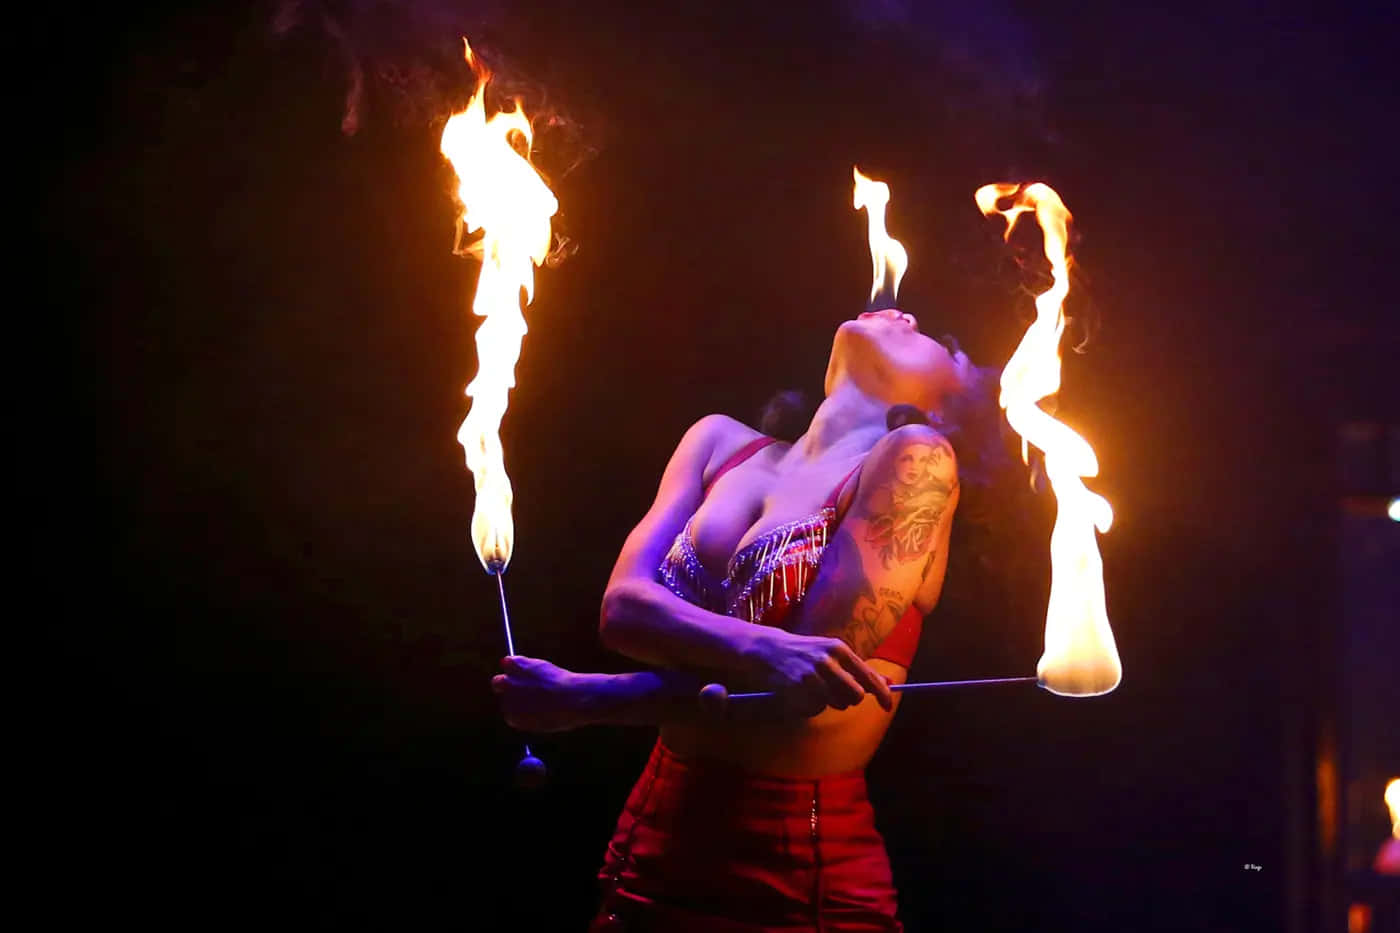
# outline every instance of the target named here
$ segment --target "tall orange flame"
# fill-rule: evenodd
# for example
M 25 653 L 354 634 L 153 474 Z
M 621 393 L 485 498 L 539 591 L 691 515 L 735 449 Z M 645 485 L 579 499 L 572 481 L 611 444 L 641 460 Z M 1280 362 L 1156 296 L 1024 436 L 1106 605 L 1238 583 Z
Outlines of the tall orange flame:
M 907 251 L 899 241 L 889 236 L 886 230 L 885 213 L 891 194 L 887 183 L 864 176 L 857 167 L 853 166 L 854 189 L 853 205 L 856 210 L 866 209 L 868 217 L 868 233 L 872 262 L 873 279 L 870 300 L 872 307 L 884 293 L 892 306 L 908 263 Z
M 1080 479 L 1098 475 L 1098 464 L 1092 447 L 1076 432 L 1041 409 L 1037 402 L 1059 390 L 1061 373 L 1059 344 L 1065 325 L 1063 302 L 1069 290 L 1068 225 L 1072 217 L 1056 192 L 1043 183 L 1027 185 L 996 184 L 979 187 L 974 198 L 984 214 L 1004 216 L 1008 239 L 1021 213 L 1032 212 L 1043 231 L 1044 251 L 1052 270 L 1052 285 L 1035 299 L 1037 315 L 1002 372 L 1000 402 L 1013 429 L 1022 437 L 1024 457 L 1030 444 L 1043 451 L 1046 471 L 1059 506 L 1051 539 L 1052 582 L 1046 619 L 1045 650 L 1036 670 L 1041 684 L 1054 693 L 1070 696 L 1095 696 L 1111 691 L 1121 682 L 1121 664 L 1107 616 L 1102 564 L 1094 531 L 1107 532 L 1114 518 L 1108 501 L 1087 489 Z M 1008 208 L 996 206 L 1010 198 Z
M 1384 799 L 1389 809 L 1392 823 L 1392 835 L 1395 839 L 1400 840 L 1400 778 L 1393 778 L 1388 782 L 1384 794 Z
M 516 101 L 516 109 L 486 116 L 484 98 L 490 75 L 477 61 L 464 38 L 465 58 L 477 72 L 477 87 L 465 110 L 451 116 L 444 127 L 439 148 L 451 164 L 458 179 L 456 194 L 461 206 L 457 232 L 457 253 L 480 257 L 482 264 L 471 310 L 485 319 L 475 333 L 479 371 L 465 391 L 474 400 L 457 434 L 475 481 L 476 495 L 471 530 L 475 550 L 487 570 L 498 573 L 508 564 L 513 550 L 512 489 L 505 467 L 499 432 L 526 328 L 522 311 L 521 292 L 527 306 L 533 299 L 533 267 L 544 262 L 552 239 L 550 218 L 558 211 L 556 198 L 527 158 L 533 137 L 531 124 Z M 523 139 L 525 155 L 519 154 L 509 138 L 514 131 Z M 481 240 L 464 248 L 463 235 L 482 231 Z

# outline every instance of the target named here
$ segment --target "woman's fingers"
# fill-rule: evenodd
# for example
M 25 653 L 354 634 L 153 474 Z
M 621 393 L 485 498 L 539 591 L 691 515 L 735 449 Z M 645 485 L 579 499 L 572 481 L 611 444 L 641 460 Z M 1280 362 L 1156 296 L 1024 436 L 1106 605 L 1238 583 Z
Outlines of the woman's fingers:
M 575 728 L 588 723 L 587 697 L 588 683 L 586 676 L 564 670 L 544 660 L 522 656 L 511 656 L 501 660 L 504 673 L 493 676 L 490 688 L 499 699 L 505 719 L 512 727 L 528 731 L 549 732 Z
M 829 705 L 837 709 L 845 709 L 862 701 L 867 692 L 853 676 L 842 667 L 839 661 L 833 660 L 822 667 L 821 672 L 826 679 L 829 696 Z
M 882 708 L 888 712 L 893 709 L 893 695 L 885 678 L 873 669 L 844 642 L 837 639 L 835 649 L 837 660 L 863 689 L 875 695 Z
M 513 655 L 504 657 L 501 661 L 501 669 L 506 675 L 522 681 L 539 682 L 559 681 L 568 673 L 545 660 L 527 656 Z
M 842 639 L 788 633 L 780 643 L 781 651 L 775 654 L 772 684 L 787 698 L 789 707 L 807 716 L 814 715 L 826 706 L 845 709 L 862 701 L 866 693 L 874 694 L 883 709 L 892 712 L 894 703 L 887 679 L 873 669 Z

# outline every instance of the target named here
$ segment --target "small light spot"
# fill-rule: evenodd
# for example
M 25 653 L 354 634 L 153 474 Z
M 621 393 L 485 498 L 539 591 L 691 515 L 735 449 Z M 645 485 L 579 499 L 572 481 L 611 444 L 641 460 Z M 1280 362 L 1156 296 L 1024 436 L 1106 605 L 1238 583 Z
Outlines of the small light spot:
M 1392 497 L 1388 504 L 1387 514 L 1391 520 L 1400 522 L 1400 496 Z

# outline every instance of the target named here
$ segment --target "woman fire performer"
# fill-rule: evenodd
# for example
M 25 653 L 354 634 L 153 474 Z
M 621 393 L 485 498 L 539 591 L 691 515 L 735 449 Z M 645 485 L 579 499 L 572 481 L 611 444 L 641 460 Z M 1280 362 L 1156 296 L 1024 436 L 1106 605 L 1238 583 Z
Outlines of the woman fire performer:
M 995 372 L 973 366 L 964 352 L 922 334 L 913 315 L 893 309 L 864 313 L 838 327 L 825 378 L 825 397 L 803 434 L 786 444 L 722 415 L 706 416 L 687 431 L 665 469 L 655 501 L 622 548 L 603 598 L 600 633 L 605 646 L 655 668 L 627 674 L 577 674 L 533 658 L 509 657 L 493 683 L 511 725 L 542 732 L 595 723 L 658 724 L 660 736 L 620 818 L 599 875 L 605 891 L 593 930 L 744 931 L 813 928 L 829 931 L 900 930 L 889 863 L 866 793 L 864 770 L 886 733 L 899 702 L 888 686 L 906 679 L 925 617 L 940 599 L 952 522 L 971 463 L 991 468 L 1002 448 Z M 724 716 L 700 710 L 699 687 L 714 680 L 733 688 L 777 691 L 775 703 L 737 704 Z

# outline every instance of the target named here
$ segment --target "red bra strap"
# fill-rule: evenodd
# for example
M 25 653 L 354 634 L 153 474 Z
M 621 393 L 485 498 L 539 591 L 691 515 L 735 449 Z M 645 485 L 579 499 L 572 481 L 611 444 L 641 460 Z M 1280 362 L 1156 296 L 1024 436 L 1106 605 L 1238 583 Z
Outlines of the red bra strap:
M 854 469 L 847 474 L 835 487 L 822 508 L 827 508 L 836 509 L 842 492 L 849 481 L 861 468 L 862 464 L 858 464 Z
M 714 484 L 726 473 L 748 459 L 760 450 L 776 442 L 775 438 L 762 436 L 746 444 L 722 464 L 704 487 L 703 493 L 706 497 Z

